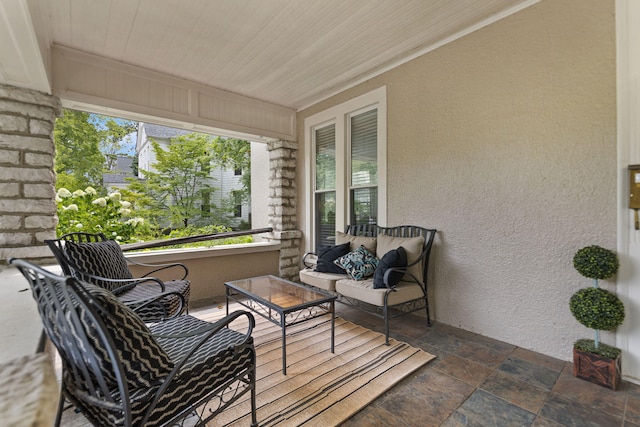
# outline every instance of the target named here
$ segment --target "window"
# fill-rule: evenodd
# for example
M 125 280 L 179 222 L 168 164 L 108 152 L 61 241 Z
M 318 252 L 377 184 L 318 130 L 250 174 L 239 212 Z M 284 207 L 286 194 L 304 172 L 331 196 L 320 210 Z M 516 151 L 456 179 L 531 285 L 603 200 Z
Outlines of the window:
M 386 91 L 384 87 L 305 119 L 305 128 L 308 178 L 306 182 L 310 199 L 310 205 L 307 210 L 308 234 L 310 238 L 309 250 L 316 250 L 322 245 L 334 244 L 335 231 L 344 229 L 347 224 L 385 224 L 386 220 Z
M 242 174 L 242 168 L 235 168 L 234 171 L 234 175 L 237 176 L 241 176 Z

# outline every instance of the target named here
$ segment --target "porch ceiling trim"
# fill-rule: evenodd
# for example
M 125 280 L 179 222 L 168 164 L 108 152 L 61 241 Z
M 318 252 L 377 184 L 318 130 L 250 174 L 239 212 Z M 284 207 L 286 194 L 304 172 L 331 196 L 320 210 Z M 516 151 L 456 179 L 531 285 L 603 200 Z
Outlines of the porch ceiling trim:
M 50 85 L 44 61 L 36 38 L 31 16 L 26 3 L 20 0 L 3 0 L 0 4 L 0 58 L 12 58 L 11 61 L 0 60 L 0 82 L 13 86 L 31 89 L 47 93 L 51 92 Z
M 261 141 L 276 139 L 293 141 L 296 137 L 296 115 L 293 109 L 191 82 L 161 73 L 57 45 L 52 48 L 53 94 L 59 97 L 64 107 L 152 122 L 202 132 Z

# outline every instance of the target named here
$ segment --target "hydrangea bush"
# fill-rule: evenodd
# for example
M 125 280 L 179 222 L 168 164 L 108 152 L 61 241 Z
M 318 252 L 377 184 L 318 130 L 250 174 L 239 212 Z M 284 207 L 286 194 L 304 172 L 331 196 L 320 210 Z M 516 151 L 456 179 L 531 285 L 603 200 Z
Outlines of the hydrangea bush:
M 137 230 L 146 223 L 143 218 L 133 216 L 133 203 L 122 199 L 121 193 L 113 192 L 104 197 L 99 196 L 94 188 L 88 187 L 83 190 L 70 191 L 65 188 L 60 188 L 57 193 L 56 198 L 58 219 L 57 234 L 59 236 L 72 232 L 104 233 L 108 238 L 113 239 L 121 243 L 126 243 L 133 240 Z

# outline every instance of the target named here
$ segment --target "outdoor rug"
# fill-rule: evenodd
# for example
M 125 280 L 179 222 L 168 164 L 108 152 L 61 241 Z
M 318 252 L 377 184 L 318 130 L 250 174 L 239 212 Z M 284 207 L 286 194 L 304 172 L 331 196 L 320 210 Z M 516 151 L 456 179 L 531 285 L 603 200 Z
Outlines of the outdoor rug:
M 330 353 L 330 315 L 322 316 L 287 328 L 287 375 L 282 375 L 282 336 L 280 327 L 255 314 L 256 324 L 253 334 L 257 357 L 257 418 L 260 426 L 336 426 L 345 421 L 415 370 L 432 360 L 435 356 L 401 342 L 391 339 L 389 346 L 385 345 L 383 335 L 337 317 L 335 321 L 335 353 Z M 208 426 L 250 426 L 250 407 L 249 398 L 246 394 L 246 399 L 237 405 L 227 409 L 210 422 Z M 224 316 L 225 308 L 221 307 L 193 313 L 204 320 L 213 321 Z M 237 308 L 232 305 L 229 310 Z
M 324 426 L 338 426 L 404 378 L 434 358 L 430 353 L 390 338 L 390 346 L 385 345 L 383 335 L 337 317 L 335 321 L 335 353 L 330 353 L 330 316 L 325 315 L 287 328 L 287 375 L 282 374 L 282 335 L 280 327 L 255 314 L 256 326 L 252 334 L 257 355 L 257 418 L 259 426 Z M 206 426 L 249 426 L 251 422 L 249 394 L 245 394 L 240 400 L 210 421 Z M 193 310 L 190 314 L 203 320 L 214 322 L 226 315 L 225 305 L 205 309 Z M 88 426 L 86 419 L 72 410 L 66 410 L 61 425 L 68 426 Z M 242 322 L 232 324 L 234 329 L 242 330 Z M 229 312 L 243 308 L 238 305 L 232 304 Z M 186 420 L 185 425 L 191 425 L 195 419 Z

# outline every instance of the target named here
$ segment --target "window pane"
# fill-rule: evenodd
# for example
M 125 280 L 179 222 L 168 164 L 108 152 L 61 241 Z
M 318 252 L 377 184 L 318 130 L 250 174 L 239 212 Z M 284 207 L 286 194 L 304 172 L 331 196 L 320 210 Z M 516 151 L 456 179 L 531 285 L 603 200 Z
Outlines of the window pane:
M 335 245 L 335 226 L 336 204 L 336 192 L 315 193 L 315 204 L 316 208 L 315 213 L 316 217 L 315 220 L 316 230 L 315 234 L 316 240 L 316 251 L 318 251 L 319 247 L 325 245 Z
M 315 129 L 316 155 L 316 190 L 328 190 L 335 189 L 336 175 L 336 164 L 335 129 L 335 125 L 331 125 L 320 129 Z
M 377 218 L 378 205 L 377 194 L 377 187 L 372 187 L 370 188 L 366 188 L 352 189 L 350 193 L 351 201 L 351 212 L 350 224 L 377 224 Z
M 351 187 L 377 184 L 377 110 L 376 109 L 351 117 Z

